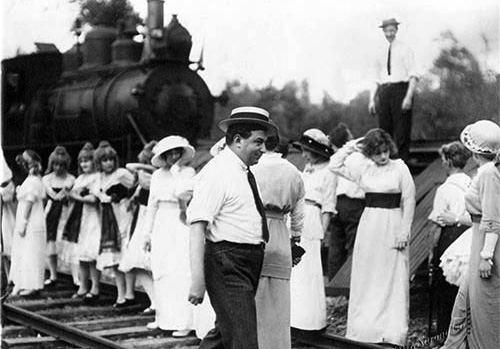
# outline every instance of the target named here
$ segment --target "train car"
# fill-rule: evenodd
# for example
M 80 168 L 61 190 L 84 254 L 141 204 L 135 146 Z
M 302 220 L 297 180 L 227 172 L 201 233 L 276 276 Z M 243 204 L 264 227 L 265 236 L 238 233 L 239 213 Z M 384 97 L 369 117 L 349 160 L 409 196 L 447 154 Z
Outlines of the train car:
M 88 32 L 82 45 L 76 45 L 67 53 L 45 52 L 15 57 L 2 62 L 2 146 L 10 165 L 15 155 L 23 149 L 30 148 L 38 150 L 44 158 L 58 144 L 65 145 L 73 156 L 86 140 L 96 144 L 101 140 L 108 140 L 114 145 L 123 160 L 132 160 L 144 142 L 173 134 L 182 135 L 195 144 L 199 138 L 207 137 L 214 117 L 214 108 L 217 98 L 213 97 L 207 85 L 198 73 L 199 65 L 193 68 L 189 58 L 192 45 L 191 36 L 174 15 L 168 27 L 163 27 L 163 0 L 148 0 L 147 36 L 142 44 L 132 39 L 137 33 L 134 27 L 123 25 L 119 30 L 97 25 Z

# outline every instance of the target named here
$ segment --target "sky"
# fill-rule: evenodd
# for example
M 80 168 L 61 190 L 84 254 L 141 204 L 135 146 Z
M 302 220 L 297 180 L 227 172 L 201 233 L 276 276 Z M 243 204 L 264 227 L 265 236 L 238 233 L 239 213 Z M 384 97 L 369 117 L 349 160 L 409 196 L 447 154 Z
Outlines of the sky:
M 500 72 L 499 45 L 499 0 L 425 0 L 413 1 L 391 0 L 353 0 L 347 1 L 316 0 L 165 0 L 165 25 L 169 23 L 172 13 L 176 13 L 181 23 L 190 31 L 193 38 L 192 60 L 198 60 L 203 45 L 205 71 L 201 73 L 214 95 L 220 94 L 228 80 L 237 79 L 254 87 L 262 87 L 270 83 L 280 87 L 289 80 L 308 80 L 313 101 L 320 101 L 325 91 L 338 101 L 346 102 L 371 85 L 370 74 L 371 56 L 378 45 L 385 45 L 385 40 L 378 26 L 383 19 L 395 17 L 401 22 L 398 37 L 414 49 L 418 70 L 423 73 L 430 68 L 440 49 L 439 34 L 445 30 L 451 30 L 462 44 L 474 53 L 484 68 Z M 69 49 L 75 41 L 69 29 L 78 11 L 78 6 L 68 0 L 1 0 L 2 14 L 1 56 L 5 58 L 14 56 L 19 48 L 24 53 L 34 52 L 33 42 L 52 42 L 62 51 Z M 134 7 L 144 18 L 147 13 L 147 0 L 130 0 Z M 482 35 L 489 39 L 489 50 L 485 47 Z

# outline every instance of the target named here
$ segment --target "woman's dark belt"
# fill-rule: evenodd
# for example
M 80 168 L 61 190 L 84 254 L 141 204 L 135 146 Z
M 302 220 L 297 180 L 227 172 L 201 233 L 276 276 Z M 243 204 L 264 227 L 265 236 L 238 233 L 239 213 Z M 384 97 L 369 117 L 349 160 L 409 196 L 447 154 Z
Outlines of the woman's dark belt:
M 480 214 L 471 214 L 471 217 L 472 223 L 480 223 L 482 218 L 482 215 Z
M 309 199 L 305 199 L 305 203 L 311 205 L 315 206 L 321 209 L 322 208 L 321 204 L 318 203 L 314 201 Z
M 399 208 L 401 201 L 401 193 L 371 193 L 367 192 L 365 195 L 365 203 L 366 207 L 384 208 L 389 209 Z

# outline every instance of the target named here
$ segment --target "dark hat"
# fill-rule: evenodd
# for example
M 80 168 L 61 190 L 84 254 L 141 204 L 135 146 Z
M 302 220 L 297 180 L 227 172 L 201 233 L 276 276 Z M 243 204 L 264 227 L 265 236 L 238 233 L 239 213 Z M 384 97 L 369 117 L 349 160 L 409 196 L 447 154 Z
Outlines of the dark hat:
M 224 132 L 227 132 L 228 127 L 234 124 L 243 123 L 252 123 L 261 125 L 265 127 L 269 133 L 278 133 L 278 128 L 271 120 L 269 116 L 269 112 L 261 108 L 247 106 L 249 107 L 242 107 L 236 108 L 232 110 L 230 118 L 223 120 L 218 123 L 218 127 Z
M 393 25 L 397 27 L 400 23 L 394 18 L 388 18 L 390 19 L 383 20 L 382 24 L 378 27 L 381 28 L 385 28 L 386 26 Z
M 315 153 L 328 159 L 332 156 L 334 152 L 327 137 L 321 130 L 317 129 L 310 129 L 305 131 L 301 138 L 299 142 L 294 142 L 293 146 L 298 149 L 305 149 Z

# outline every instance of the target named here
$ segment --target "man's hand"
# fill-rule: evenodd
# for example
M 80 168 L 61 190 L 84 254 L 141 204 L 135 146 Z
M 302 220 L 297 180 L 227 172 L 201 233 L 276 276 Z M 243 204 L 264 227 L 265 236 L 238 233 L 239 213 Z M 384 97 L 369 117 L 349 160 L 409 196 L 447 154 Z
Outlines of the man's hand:
M 194 281 L 191 284 L 188 299 L 189 302 L 196 306 L 202 303 L 206 289 L 204 282 Z
M 374 101 L 370 100 L 368 108 L 369 113 L 373 116 L 377 115 L 376 114 L 376 106 Z
M 402 110 L 405 111 L 409 111 L 411 109 L 412 105 L 412 99 L 407 97 L 406 96 L 403 100 L 402 105 Z
M 403 251 L 408 245 L 408 239 L 403 238 L 399 238 L 396 240 L 396 244 L 394 248 L 399 251 Z

